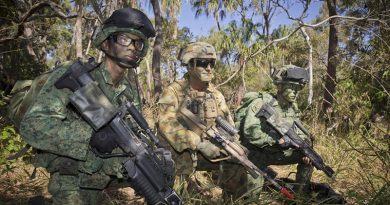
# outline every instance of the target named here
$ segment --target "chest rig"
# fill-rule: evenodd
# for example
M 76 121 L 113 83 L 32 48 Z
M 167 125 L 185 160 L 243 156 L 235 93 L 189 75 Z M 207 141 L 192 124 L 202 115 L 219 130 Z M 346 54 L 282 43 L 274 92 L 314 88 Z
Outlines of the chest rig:
M 207 126 L 213 125 L 217 116 L 218 116 L 218 107 L 217 102 L 215 97 L 212 93 L 208 91 L 204 92 L 188 89 L 183 103 L 184 103 L 188 110 L 189 110 L 203 121 L 205 122 Z

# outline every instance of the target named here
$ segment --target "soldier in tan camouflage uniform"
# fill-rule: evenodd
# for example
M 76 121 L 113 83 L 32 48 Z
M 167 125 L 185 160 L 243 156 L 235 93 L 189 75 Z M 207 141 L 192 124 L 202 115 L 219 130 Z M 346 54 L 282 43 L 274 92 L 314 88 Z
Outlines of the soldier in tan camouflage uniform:
M 194 170 L 203 171 L 219 170 L 221 165 L 224 171 L 220 176 L 221 181 L 220 185 L 224 190 L 225 197 L 232 194 L 234 198 L 245 192 L 245 188 L 240 189 L 240 185 L 246 184 L 246 176 L 244 168 L 236 164 L 232 164 L 226 161 L 213 163 L 208 160 L 223 157 L 223 150 L 216 145 L 201 134 L 189 129 L 187 125 L 181 121 L 178 115 L 180 107 L 184 106 L 206 123 L 207 126 L 214 125 L 216 116 L 220 115 L 233 125 L 233 119 L 225 100 L 224 96 L 217 90 L 211 82 L 214 74 L 214 69 L 216 58 L 216 53 L 214 47 L 207 43 L 203 42 L 196 42 L 190 44 L 180 52 L 179 59 L 183 64 L 187 66 L 188 72 L 183 80 L 178 80 L 174 82 L 165 89 L 161 98 L 158 103 L 160 108 L 159 119 L 159 128 L 163 136 L 173 148 L 179 156 L 176 159 L 177 175 L 189 176 Z

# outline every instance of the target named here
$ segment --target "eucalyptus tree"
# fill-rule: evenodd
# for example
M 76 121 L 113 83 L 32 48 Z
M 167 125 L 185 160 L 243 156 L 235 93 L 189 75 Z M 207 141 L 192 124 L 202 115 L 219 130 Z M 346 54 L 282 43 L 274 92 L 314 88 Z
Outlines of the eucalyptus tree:
M 161 3 L 162 10 L 166 18 L 163 25 L 163 30 L 165 38 L 163 48 L 163 59 L 166 64 L 165 69 L 167 73 L 168 82 L 170 83 L 176 79 L 177 74 L 176 70 L 177 66 L 176 61 L 177 55 L 181 45 L 180 46 L 181 42 L 178 41 L 178 16 L 180 15 L 182 2 L 179 0 L 162 0 Z
M 150 1 L 152 5 L 155 18 L 155 23 L 156 35 L 153 48 L 152 69 L 153 69 L 154 89 L 154 95 L 156 100 L 158 100 L 159 96 L 162 92 L 161 68 L 161 50 L 163 42 L 162 22 L 162 18 L 161 13 L 160 4 L 158 0 L 150 0 Z
M 75 9 L 77 13 L 77 16 L 76 21 L 74 26 L 74 30 L 73 34 L 72 43 L 75 47 L 76 57 L 78 58 L 82 58 L 83 56 L 83 44 L 82 46 L 83 35 L 82 31 L 83 25 L 84 5 L 86 3 L 85 0 L 76 0 L 75 3 Z
M 322 110 L 325 114 L 331 112 L 332 105 L 334 101 L 334 97 L 333 96 L 335 92 L 337 79 L 336 78 L 336 73 L 338 62 L 337 52 L 338 44 L 338 36 L 336 26 L 338 20 L 333 18 L 329 20 L 329 37 L 328 52 L 328 56 L 327 73 L 325 82 L 324 95 Z M 329 17 L 338 15 L 336 9 L 337 3 L 336 5 L 336 0 L 328 0 L 326 1 L 328 9 Z

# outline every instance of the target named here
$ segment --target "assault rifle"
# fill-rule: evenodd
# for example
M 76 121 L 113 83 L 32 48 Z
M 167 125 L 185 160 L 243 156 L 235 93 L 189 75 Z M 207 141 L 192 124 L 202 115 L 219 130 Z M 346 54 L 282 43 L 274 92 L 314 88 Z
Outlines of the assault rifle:
M 309 132 L 299 121 L 295 120 L 290 128 L 285 126 L 289 124 L 278 116 L 274 108 L 268 103 L 264 104 L 256 115 L 260 120 L 265 120 L 267 124 L 271 126 L 285 141 L 287 143 L 301 151 L 303 155 L 309 158 L 316 169 L 323 171 L 328 177 L 335 178 L 335 173 L 333 169 L 325 164 L 323 160 L 319 154 L 315 152 L 309 144 L 299 137 L 295 129 L 301 130 L 305 135 L 310 136 Z
M 143 196 L 148 204 L 165 205 L 181 205 L 182 201 L 178 194 L 171 188 L 174 180 L 174 163 L 170 152 L 159 146 L 158 140 L 154 135 L 143 117 L 131 102 L 127 102 L 123 107 L 117 108 L 109 101 L 89 72 L 91 70 L 98 66 L 92 62 L 84 64 L 77 60 L 56 82 L 55 86 L 59 89 L 67 88 L 74 92 L 70 97 L 70 101 L 83 117 L 92 127 L 96 131 L 102 127 L 107 125 L 115 132 L 116 136 L 115 141 L 124 153 L 112 154 L 107 154 L 99 153 L 95 149 L 95 153 L 104 158 L 115 157 L 125 157 L 124 164 L 124 169 L 135 191 Z M 126 113 L 129 113 L 143 131 L 135 133 L 125 118 Z
M 204 132 L 209 137 L 219 144 L 228 154 L 230 158 L 237 160 L 241 165 L 245 167 L 250 174 L 255 178 L 259 177 L 259 175 L 263 176 L 267 180 L 282 194 L 286 196 L 287 198 L 292 199 L 294 198 L 294 195 L 289 192 L 287 188 L 283 187 L 270 177 L 266 173 L 262 171 L 248 159 L 245 151 L 240 145 L 228 139 L 237 135 L 238 131 L 233 127 L 225 120 L 219 115 L 216 119 L 216 126 L 207 127 L 196 115 L 194 115 L 191 111 L 184 107 L 179 110 L 182 115 L 183 119 L 190 128 L 196 132 L 194 133 L 200 133 Z

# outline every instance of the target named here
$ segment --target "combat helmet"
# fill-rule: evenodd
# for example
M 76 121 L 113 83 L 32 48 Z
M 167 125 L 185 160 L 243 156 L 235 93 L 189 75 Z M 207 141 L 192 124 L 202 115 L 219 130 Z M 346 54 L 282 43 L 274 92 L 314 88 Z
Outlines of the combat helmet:
M 303 68 L 291 64 L 289 65 L 284 66 L 281 68 L 276 70 L 271 74 L 271 78 L 273 79 L 274 84 L 295 84 L 304 86 L 309 80 L 309 75 L 307 70 Z
M 143 40 L 144 46 L 140 54 L 141 58 L 145 56 L 149 47 L 148 37 L 149 38 L 155 37 L 156 32 L 152 24 L 146 15 L 142 12 L 136 9 L 132 8 L 124 8 L 114 11 L 113 13 L 108 19 L 103 22 L 102 30 L 96 32 L 95 31 L 96 35 L 94 35 L 93 43 L 95 47 L 100 48 L 101 43 L 105 40 L 112 34 L 118 32 L 126 32 L 131 33 L 138 36 Z
M 182 65 L 187 65 L 191 59 L 197 58 L 212 59 L 216 59 L 216 53 L 215 48 L 211 45 L 205 42 L 195 42 L 189 44 L 184 48 L 180 50 L 178 58 L 181 61 Z

